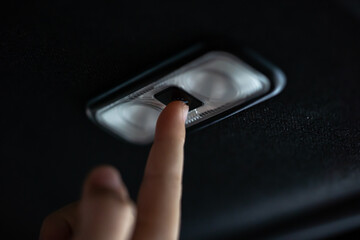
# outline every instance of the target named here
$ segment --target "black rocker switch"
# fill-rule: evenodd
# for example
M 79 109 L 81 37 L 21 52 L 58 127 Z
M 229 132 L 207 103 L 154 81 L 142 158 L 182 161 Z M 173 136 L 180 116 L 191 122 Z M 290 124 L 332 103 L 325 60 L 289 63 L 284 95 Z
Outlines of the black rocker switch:
M 158 93 L 154 95 L 155 98 L 161 102 L 166 105 L 173 101 L 182 101 L 189 106 L 189 111 L 193 110 L 194 109 L 203 105 L 203 103 L 199 100 L 183 90 L 177 87 L 173 86 L 168 88 L 167 88 Z

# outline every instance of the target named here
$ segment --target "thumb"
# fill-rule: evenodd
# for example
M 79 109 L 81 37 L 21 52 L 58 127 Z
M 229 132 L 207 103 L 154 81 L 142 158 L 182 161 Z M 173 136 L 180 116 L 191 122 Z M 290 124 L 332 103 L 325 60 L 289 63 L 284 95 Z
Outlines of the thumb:
M 74 240 L 125 240 L 131 237 L 135 221 L 135 207 L 128 195 L 127 190 L 120 177 L 119 173 L 115 168 L 107 166 L 103 166 L 95 169 L 91 172 L 85 182 L 82 197 L 79 208 L 79 212 L 80 224 L 78 230 L 75 234 Z

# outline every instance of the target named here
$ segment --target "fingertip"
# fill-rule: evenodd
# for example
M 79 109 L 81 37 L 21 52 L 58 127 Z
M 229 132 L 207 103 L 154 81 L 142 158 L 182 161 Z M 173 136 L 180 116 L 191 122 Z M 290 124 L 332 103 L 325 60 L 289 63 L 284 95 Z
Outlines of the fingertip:
M 165 139 L 169 140 L 174 139 L 185 139 L 185 123 L 187 116 L 189 108 L 184 102 L 180 101 L 176 101 L 169 103 L 159 116 L 156 127 L 155 141 Z
M 75 234 L 75 239 L 127 239 L 131 233 L 134 222 L 134 218 L 135 206 L 132 202 L 128 194 L 127 189 L 120 176 L 120 174 L 114 167 L 105 165 L 97 167 L 90 172 L 85 182 L 83 193 L 79 208 L 80 223 L 78 229 Z
M 117 169 L 109 165 L 103 165 L 98 167 L 97 167 L 91 171 L 87 178 L 85 182 L 83 195 L 86 197 L 91 195 L 99 190 L 106 190 L 111 191 L 123 198 L 127 198 L 128 194 L 127 189 L 122 180 L 120 174 Z
M 91 171 L 87 179 L 87 183 L 92 186 L 99 187 L 107 188 L 111 189 L 115 189 L 119 187 L 120 180 L 120 176 L 118 172 L 114 167 L 106 165 L 101 166 L 97 167 Z

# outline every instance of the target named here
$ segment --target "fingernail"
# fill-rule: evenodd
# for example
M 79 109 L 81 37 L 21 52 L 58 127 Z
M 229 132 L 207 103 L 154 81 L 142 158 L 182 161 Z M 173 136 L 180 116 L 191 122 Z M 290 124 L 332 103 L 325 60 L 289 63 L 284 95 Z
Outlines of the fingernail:
M 184 124 L 186 121 L 189 109 L 189 106 L 188 105 L 184 103 L 183 110 L 183 118 Z

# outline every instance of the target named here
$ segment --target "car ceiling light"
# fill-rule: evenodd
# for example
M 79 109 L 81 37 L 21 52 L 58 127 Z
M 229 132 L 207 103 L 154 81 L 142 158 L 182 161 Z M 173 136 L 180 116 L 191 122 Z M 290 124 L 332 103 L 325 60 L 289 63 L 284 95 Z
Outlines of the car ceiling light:
M 285 78 L 281 71 L 271 66 L 272 74 L 266 74 L 237 56 L 226 51 L 214 50 L 207 50 L 193 55 L 192 59 L 184 64 L 178 63 L 178 67 L 167 68 L 165 66 L 173 64 L 173 60 L 143 74 L 99 97 L 91 101 L 87 108 L 87 113 L 92 120 L 105 129 L 118 136 L 130 142 L 138 144 L 147 144 L 152 142 L 154 136 L 156 123 L 158 116 L 168 103 L 175 100 L 185 101 L 189 106 L 189 111 L 186 123 L 187 129 L 204 126 L 240 111 L 246 108 L 270 97 L 280 91 L 285 86 Z M 157 77 L 163 68 L 167 69 L 157 79 L 153 79 L 152 73 L 157 72 Z M 137 83 L 132 88 L 131 83 Z

